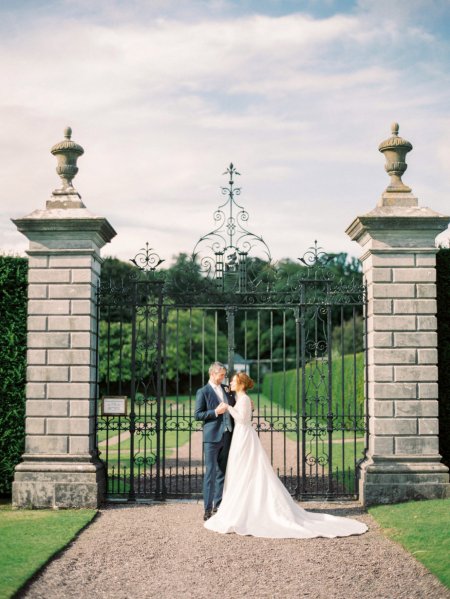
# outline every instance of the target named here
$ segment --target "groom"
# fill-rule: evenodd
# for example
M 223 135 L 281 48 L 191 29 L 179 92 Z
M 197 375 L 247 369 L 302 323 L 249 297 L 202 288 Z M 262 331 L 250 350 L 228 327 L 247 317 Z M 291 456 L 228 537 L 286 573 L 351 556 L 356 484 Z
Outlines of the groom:
M 207 384 L 196 392 L 195 419 L 204 422 L 203 431 L 203 441 L 205 465 L 205 470 L 203 490 L 204 502 L 204 521 L 208 520 L 214 511 L 216 512 L 221 502 L 226 469 L 233 428 L 233 420 L 226 408 L 226 404 L 235 406 L 235 400 L 229 389 L 222 384 L 226 374 L 226 367 L 221 362 L 214 362 L 209 369 L 209 380 Z

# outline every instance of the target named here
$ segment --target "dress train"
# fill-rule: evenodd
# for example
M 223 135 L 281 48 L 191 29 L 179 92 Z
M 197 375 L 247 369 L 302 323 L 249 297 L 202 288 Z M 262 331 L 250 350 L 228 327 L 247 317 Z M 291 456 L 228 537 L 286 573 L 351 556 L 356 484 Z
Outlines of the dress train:
M 251 424 L 251 405 L 249 397 L 244 394 L 239 397 L 234 408 L 230 406 L 229 410 L 235 422 L 232 442 L 227 466 L 223 498 L 217 513 L 204 523 L 205 528 L 220 533 L 233 533 L 270 538 L 307 538 L 322 537 L 331 538 L 362 534 L 367 531 L 367 525 L 356 520 L 324 514 L 311 513 L 299 507 L 294 501 L 275 473 L 255 431 Z

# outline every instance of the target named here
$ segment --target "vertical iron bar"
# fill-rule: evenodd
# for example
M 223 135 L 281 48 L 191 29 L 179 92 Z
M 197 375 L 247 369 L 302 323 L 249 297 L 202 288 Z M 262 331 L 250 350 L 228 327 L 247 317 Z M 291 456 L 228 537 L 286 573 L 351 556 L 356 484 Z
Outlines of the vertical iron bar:
M 353 486 L 356 487 L 356 473 L 357 451 L 357 431 L 358 427 L 357 420 L 357 375 L 356 352 L 356 331 L 355 327 L 356 309 L 353 305 L 353 323 L 352 327 L 353 353 L 353 408 L 354 412 L 353 441 L 353 450 L 354 458 L 353 456 L 354 469 L 355 481 Z
M 202 385 L 205 385 L 204 380 L 206 369 L 206 359 L 205 336 L 206 316 L 206 312 L 203 308 L 202 313 L 202 323 L 201 346 L 201 362 L 202 366 L 201 367 Z
M 193 350 L 193 318 L 192 307 L 189 310 L 189 414 L 192 414 L 192 394 L 193 390 L 192 383 L 192 372 Z M 192 440 L 192 436 L 189 434 L 188 449 L 188 490 L 189 494 L 192 492 L 191 469 Z M 185 477 L 184 474 L 184 468 L 183 471 L 183 482 Z
M 120 298 L 120 316 L 119 339 L 119 344 L 120 348 L 119 353 L 119 390 L 118 388 L 119 395 L 122 395 L 123 361 L 123 330 L 124 308 L 124 303 L 125 299 L 123 291 Z M 117 466 L 117 470 L 120 475 L 121 460 L 121 415 L 118 418 L 118 439 L 117 460 L 118 458 Z M 118 478 L 117 492 L 119 492 L 119 484 L 120 476 Z
M 130 423 L 129 427 L 130 437 L 130 451 L 129 455 L 130 467 L 130 485 L 128 497 L 128 501 L 136 501 L 134 477 L 134 441 L 136 417 L 135 411 L 136 379 L 136 345 L 137 341 L 136 334 L 136 315 L 138 298 L 137 297 L 137 290 L 138 282 L 136 281 L 133 286 L 132 307 L 132 324 L 131 353 L 131 379 L 130 398 L 131 402 L 130 411 Z
M 228 328 L 228 372 L 230 376 L 234 370 L 234 363 L 235 341 L 235 318 L 236 306 L 226 306 L 226 316 Z
M 215 325 L 214 344 L 214 361 L 218 361 L 218 312 L 219 311 L 215 310 Z
M 344 346 L 344 307 L 345 306 L 341 305 L 341 402 L 342 416 L 341 414 L 342 421 L 341 425 L 342 433 L 341 437 L 342 441 L 342 472 L 344 477 L 345 469 L 345 428 L 344 424 L 347 416 L 345 412 L 345 369 Z
M 327 348 L 328 370 L 328 404 L 327 423 L 328 445 L 328 486 L 327 495 L 329 496 L 333 494 L 333 431 L 333 407 L 332 403 L 333 399 L 332 380 L 332 306 L 331 304 L 332 300 L 330 284 L 328 282 L 326 286 L 327 314 Z
M 174 480 L 175 489 L 178 490 L 179 480 L 179 430 L 178 426 L 179 420 L 179 398 L 180 390 L 179 383 L 180 377 L 179 366 L 180 362 L 179 355 L 180 323 L 180 310 L 177 306 L 176 311 L 176 335 L 175 339 L 176 347 L 175 351 L 176 355 L 176 405 L 177 405 L 175 414 L 176 424 L 176 430 L 175 437 L 176 446 L 175 461 L 174 474 L 175 482 Z M 170 470 L 170 480 L 172 485 L 172 470 Z M 173 417 L 173 411 L 171 406 L 170 416 Z
M 110 306 L 108 303 L 107 316 L 107 355 L 106 378 L 106 393 L 109 394 L 110 392 L 110 363 L 111 341 L 111 313 Z
M 316 482 L 315 491 L 317 495 L 319 488 L 319 463 L 318 459 L 319 453 L 319 434 L 322 423 L 320 418 L 319 407 L 319 403 L 320 399 L 318 390 L 316 388 L 315 393 L 315 404 L 314 423 L 315 429 L 314 433 L 315 445 L 315 484 Z M 314 341 L 315 351 L 314 360 L 316 369 L 319 362 L 318 351 L 318 323 L 320 306 L 317 304 L 315 307 L 315 322 Z M 323 380 L 323 357 L 322 355 L 321 367 L 322 365 L 322 370 L 320 374 L 320 385 L 322 388 Z M 323 411 L 323 403 L 322 405 L 322 413 Z M 323 438 L 322 440 L 322 448 L 323 446 Z M 322 474 L 323 472 L 323 464 L 322 466 Z M 311 372 L 309 376 L 311 377 Z
M 296 449 L 297 465 L 297 497 L 300 498 L 300 495 L 306 493 L 307 483 L 307 452 L 306 443 L 307 429 L 306 366 L 306 333 L 305 329 L 306 319 L 305 294 L 304 284 L 302 284 L 300 291 L 300 315 L 298 306 L 295 310 L 296 336 L 296 430 L 297 445 Z M 301 435 L 300 432 L 300 417 L 301 419 Z M 301 407 L 300 404 L 300 392 L 301 394 Z M 300 450 L 302 459 L 300 462 Z M 301 369 L 301 378 L 300 375 L 300 367 Z M 300 476 L 302 481 L 300 484 Z
M 283 465 L 284 481 L 286 485 L 287 452 L 287 420 L 286 399 L 287 395 L 286 382 L 286 370 L 287 366 L 286 361 L 286 312 L 287 311 L 283 310 L 282 315 L 283 326 L 282 327 L 283 331 L 282 344 L 283 344 L 282 351 L 283 384 L 283 398 L 282 403 L 283 407 L 282 412 L 283 412 L 282 416 L 284 425 L 283 444 Z
M 363 308 L 364 330 L 364 362 L 365 395 L 364 404 L 365 412 L 364 416 L 365 430 L 365 438 L 364 457 L 366 457 L 369 441 L 369 408 L 368 410 L 369 402 L 369 388 L 368 365 L 368 311 L 367 288 L 367 283 L 364 278 L 363 289 Z M 355 487 L 358 485 L 357 481 L 355 479 Z
M 162 418 L 161 413 L 161 402 L 162 380 L 161 372 L 162 360 L 162 331 L 163 323 L 162 321 L 163 295 L 161 287 L 156 287 L 157 299 L 157 346 L 156 369 L 156 435 L 157 439 L 156 444 L 156 476 L 155 499 L 159 500 L 162 499 L 162 494 L 161 490 L 162 486 L 161 475 L 161 422 Z
M 121 303 L 120 309 L 119 332 L 119 383 L 118 394 L 122 396 L 122 381 L 123 353 L 123 344 L 124 346 L 123 339 L 123 304 Z
M 167 413 L 167 325 L 169 318 L 169 308 L 162 306 L 162 313 L 163 317 L 161 342 L 162 348 L 162 363 L 161 367 L 162 375 L 162 412 L 161 416 L 162 424 L 162 486 L 161 490 L 163 499 L 167 496 L 166 479 L 166 442 L 167 444 L 166 436 L 168 416 Z M 164 301 L 163 296 L 161 301 Z
M 273 310 L 270 310 L 270 345 L 269 349 L 270 367 L 271 379 L 272 385 L 270 403 L 269 409 L 270 419 L 270 454 L 271 464 L 273 465 L 274 452 L 273 449 L 274 436 L 273 433 L 274 411 L 274 404 L 275 402 L 273 390 L 273 376 L 274 372 L 273 365 Z
M 247 316 L 247 311 L 245 311 L 244 314 L 244 358 L 247 369 L 248 353 L 248 345 Z M 249 369 L 249 373 L 248 371 L 249 377 L 252 373 L 250 371 L 250 366 Z
M 261 327 L 260 310 L 257 310 L 257 413 L 258 435 L 260 434 L 261 414 L 261 366 L 260 362 L 261 358 L 260 351 L 261 353 Z

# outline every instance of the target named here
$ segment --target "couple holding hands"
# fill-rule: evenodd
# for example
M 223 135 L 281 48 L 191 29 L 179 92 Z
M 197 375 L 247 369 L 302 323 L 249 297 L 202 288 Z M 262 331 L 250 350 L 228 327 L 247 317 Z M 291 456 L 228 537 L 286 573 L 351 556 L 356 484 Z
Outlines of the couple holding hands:
M 367 526 L 359 521 L 336 516 L 308 512 L 299 507 L 276 475 L 252 425 L 252 414 L 253 404 L 247 393 L 255 384 L 247 374 L 240 372 L 232 377 L 229 388 L 222 384 L 226 375 L 225 365 L 215 361 L 209 368 L 209 382 L 196 392 L 195 419 L 203 422 L 203 442 L 205 469 L 203 490 L 204 500 L 204 525 L 207 529 L 221 533 L 234 532 L 241 535 L 271 538 L 302 538 L 325 537 L 330 538 L 361 534 L 367 530 Z

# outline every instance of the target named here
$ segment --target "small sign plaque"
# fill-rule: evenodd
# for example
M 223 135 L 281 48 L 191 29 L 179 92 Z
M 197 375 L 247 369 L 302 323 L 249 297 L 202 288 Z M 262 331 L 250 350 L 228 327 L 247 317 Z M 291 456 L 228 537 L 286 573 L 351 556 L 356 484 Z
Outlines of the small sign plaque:
M 104 396 L 102 399 L 102 416 L 127 416 L 127 396 Z

